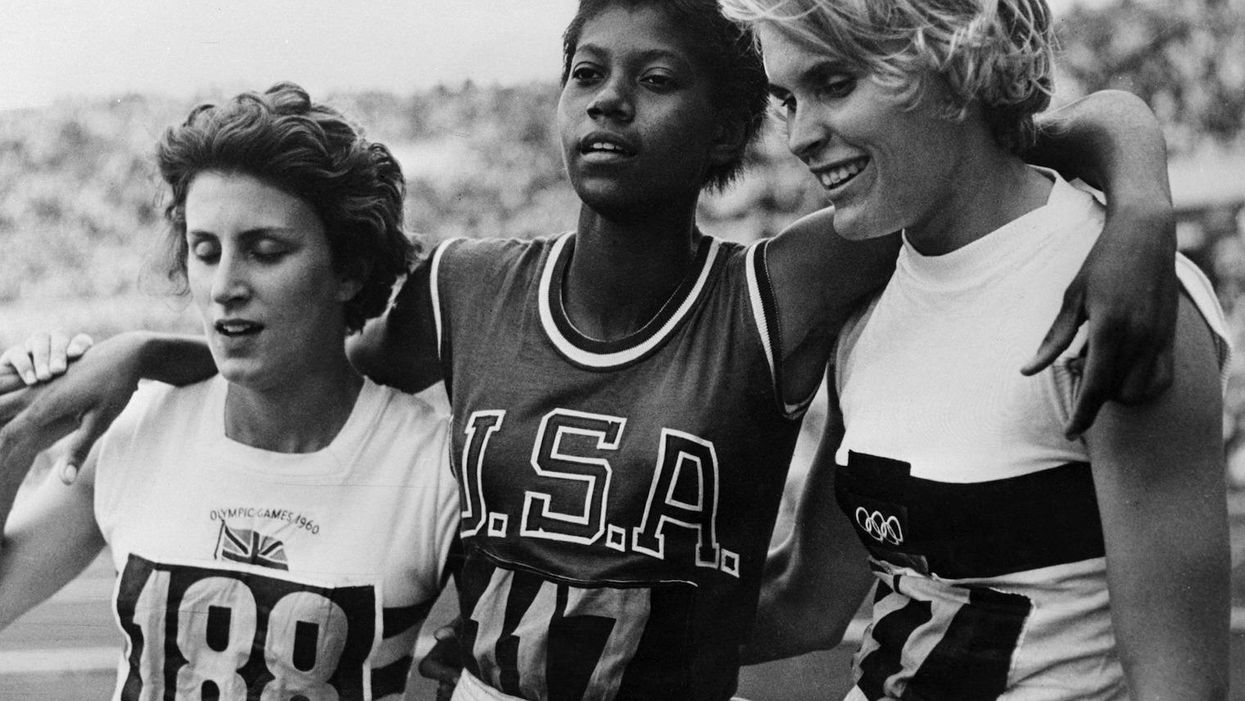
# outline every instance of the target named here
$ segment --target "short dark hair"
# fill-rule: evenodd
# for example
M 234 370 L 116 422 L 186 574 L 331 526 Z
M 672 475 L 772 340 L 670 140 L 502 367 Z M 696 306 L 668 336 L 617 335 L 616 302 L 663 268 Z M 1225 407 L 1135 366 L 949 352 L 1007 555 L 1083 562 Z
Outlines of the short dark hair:
M 364 139 L 361 130 L 330 106 L 312 102 L 306 90 L 289 82 L 274 85 L 266 91 L 241 93 L 222 105 L 203 103 L 193 109 L 182 125 L 167 129 L 157 145 L 157 161 L 162 177 L 173 193 L 164 213 L 171 227 L 165 263 L 168 275 L 185 293 L 188 249 L 184 208 L 189 187 L 195 176 L 207 171 L 248 174 L 298 197 L 312 207 L 324 224 L 335 270 L 363 282 L 360 291 L 344 305 L 346 328 L 352 332 L 361 329 L 366 320 L 380 314 L 387 306 L 393 284 L 416 254 L 415 246 L 403 229 L 404 179 L 399 165 L 385 145 Z
M 563 34 L 563 62 L 561 82 L 564 86 L 569 77 L 572 60 L 585 24 L 588 20 L 615 6 L 631 9 L 649 7 L 660 9 L 688 40 L 700 67 L 708 71 L 713 85 L 712 98 L 719 119 L 723 124 L 742 127 L 745 146 L 755 139 L 765 118 L 768 102 L 768 84 L 761 57 L 749 30 L 725 18 L 720 11 L 716 0 L 580 0 L 577 11 Z M 721 190 L 739 175 L 743 167 L 744 148 L 732 162 L 713 167 L 707 173 L 705 187 Z

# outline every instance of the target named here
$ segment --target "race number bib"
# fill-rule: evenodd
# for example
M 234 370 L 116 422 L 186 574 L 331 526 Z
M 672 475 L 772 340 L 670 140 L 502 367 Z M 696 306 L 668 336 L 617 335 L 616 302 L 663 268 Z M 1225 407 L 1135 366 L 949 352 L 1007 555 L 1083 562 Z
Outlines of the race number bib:
M 369 657 L 377 632 L 377 594 L 372 586 L 325 587 L 251 572 L 159 563 L 131 554 L 117 587 L 116 608 L 119 622 L 128 640 L 128 671 L 119 696 L 125 700 L 194 700 L 248 698 L 263 701 L 333 701 L 371 698 Z

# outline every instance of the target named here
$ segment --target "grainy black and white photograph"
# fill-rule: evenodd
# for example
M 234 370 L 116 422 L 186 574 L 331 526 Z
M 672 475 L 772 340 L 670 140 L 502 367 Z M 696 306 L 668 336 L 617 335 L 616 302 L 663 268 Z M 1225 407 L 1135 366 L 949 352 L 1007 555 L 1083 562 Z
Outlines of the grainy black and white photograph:
M 0 6 L 0 698 L 61 700 L 787 701 L 1241 699 L 1245 692 L 1245 0 L 507 0 L 503 2 L 268 0 L 53 0 Z

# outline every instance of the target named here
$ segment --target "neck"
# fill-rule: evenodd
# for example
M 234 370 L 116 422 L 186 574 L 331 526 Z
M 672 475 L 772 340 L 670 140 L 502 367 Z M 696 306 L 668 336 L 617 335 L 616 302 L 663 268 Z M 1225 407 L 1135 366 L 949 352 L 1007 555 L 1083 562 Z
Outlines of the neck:
M 983 237 L 1010 222 L 1044 205 L 1049 197 L 1051 183 L 1016 156 L 995 145 L 988 135 L 981 138 L 967 140 L 979 147 L 966 149 L 956 168 L 946 178 L 947 188 L 937 202 L 932 204 L 930 217 L 906 229 L 906 236 L 915 249 L 923 255 L 942 255 L 958 249 Z
M 307 453 L 317 451 L 329 445 L 348 420 L 364 380 L 350 365 L 344 353 L 320 371 L 311 371 L 270 387 L 250 387 L 230 382 L 225 403 L 225 433 L 230 439 L 259 449 L 283 453 Z
M 610 219 L 585 206 L 581 208 L 573 255 L 568 267 L 563 288 L 564 305 L 571 321 L 584 335 L 603 340 L 616 340 L 637 331 L 656 315 L 691 270 L 700 238 L 694 226 L 694 204 L 690 211 L 677 216 L 656 216 L 630 222 Z

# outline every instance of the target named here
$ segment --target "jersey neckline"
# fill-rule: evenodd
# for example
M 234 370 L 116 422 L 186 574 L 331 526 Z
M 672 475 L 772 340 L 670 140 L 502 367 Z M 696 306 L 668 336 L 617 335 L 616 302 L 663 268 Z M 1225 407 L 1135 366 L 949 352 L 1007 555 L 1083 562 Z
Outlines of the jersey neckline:
M 361 443 L 376 424 L 380 413 L 387 403 L 386 389 L 365 378 L 347 420 L 328 444 L 318 450 L 304 453 L 285 453 L 254 447 L 230 438 L 226 435 L 224 417 L 228 383 L 217 374 L 211 381 L 205 406 L 209 420 L 204 426 L 222 465 L 229 468 L 289 482 L 319 482 L 338 479 L 351 469 L 351 462 Z
M 539 313 L 541 324 L 547 337 L 564 357 L 581 366 L 597 369 L 611 369 L 637 362 L 655 351 L 690 314 L 705 291 L 712 270 L 721 250 L 720 241 L 703 233 L 692 268 L 656 315 L 634 333 L 616 340 L 594 339 L 580 332 L 569 320 L 563 302 L 563 283 L 574 245 L 574 235 L 572 231 L 557 238 L 543 264 L 539 287 Z

